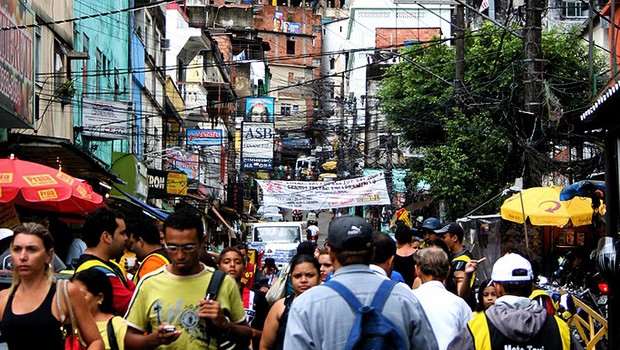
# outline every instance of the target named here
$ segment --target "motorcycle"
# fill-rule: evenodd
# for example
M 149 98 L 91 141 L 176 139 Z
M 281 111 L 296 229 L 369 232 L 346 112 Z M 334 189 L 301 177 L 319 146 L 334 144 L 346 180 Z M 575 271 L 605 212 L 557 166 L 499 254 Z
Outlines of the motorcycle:
M 302 221 L 303 219 L 303 211 L 298 209 L 294 209 L 292 212 L 292 220 L 295 221 Z

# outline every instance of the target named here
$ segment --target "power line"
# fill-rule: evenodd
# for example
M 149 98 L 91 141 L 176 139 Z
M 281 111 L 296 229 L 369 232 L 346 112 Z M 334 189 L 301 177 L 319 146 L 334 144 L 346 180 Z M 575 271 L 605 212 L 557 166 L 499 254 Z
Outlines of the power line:
M 77 21 L 111 15 L 120 13 L 129 12 L 156 7 L 163 4 L 174 3 L 172 2 L 182 3 L 182 0 L 160 0 L 150 4 L 140 5 L 122 9 L 98 13 L 90 14 L 82 16 L 58 20 L 55 20 L 39 23 L 20 25 L 1 27 L 0 31 L 12 30 L 17 29 L 24 29 L 36 27 L 43 25 L 47 26 L 52 25 L 67 23 L 71 23 Z

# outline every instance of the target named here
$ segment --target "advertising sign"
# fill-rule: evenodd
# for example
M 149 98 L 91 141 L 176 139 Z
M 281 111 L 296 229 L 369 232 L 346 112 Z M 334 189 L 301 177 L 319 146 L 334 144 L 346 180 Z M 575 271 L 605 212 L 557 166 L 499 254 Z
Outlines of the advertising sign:
M 252 122 L 273 123 L 274 119 L 274 98 L 262 97 L 258 98 L 246 98 L 246 115 L 244 121 L 248 122 Z
M 166 188 L 166 184 L 168 172 L 156 169 L 148 168 L 148 182 L 149 188 L 148 197 L 153 198 L 161 197 L 167 194 Z
M 129 102 L 105 100 L 100 100 L 84 98 L 82 111 L 82 125 L 84 129 L 83 135 L 94 137 L 100 139 L 126 139 L 129 134 L 128 120 L 131 113 L 133 113 L 133 103 Z
M 199 174 L 199 158 L 198 154 L 190 153 L 180 149 L 169 149 L 165 151 L 167 156 L 166 163 L 172 167 L 178 169 L 187 174 L 188 178 L 193 179 L 197 179 Z
M 278 10 L 274 11 L 274 17 L 273 22 L 274 26 L 273 27 L 273 31 L 282 31 L 283 16 L 283 12 L 281 11 L 276 11 Z
M 327 182 L 315 181 L 290 181 L 268 180 L 256 180 L 262 191 L 264 207 L 272 205 L 285 208 L 307 210 L 313 210 L 370 205 L 389 205 L 390 201 L 387 190 L 384 173 L 378 173 L 358 178 Z
M 0 21 L 2 29 L 0 37 L 0 93 L 0 124 L 4 128 L 32 128 L 34 121 L 34 29 L 35 15 L 25 1 L 15 0 L 5 0 L 0 3 Z M 16 28 L 19 26 L 30 26 L 26 28 Z
M 253 123 L 247 122 L 242 124 L 242 155 L 243 153 L 242 165 L 243 169 L 254 170 L 269 170 L 273 168 L 273 152 L 275 131 L 272 123 Z
M 222 143 L 222 130 L 218 129 L 186 129 L 187 143 L 187 145 L 214 146 L 220 146 Z
M 283 31 L 287 33 L 296 34 L 301 34 L 301 24 L 296 22 L 284 22 L 284 27 Z
M 170 172 L 167 176 L 167 190 L 168 194 L 187 195 L 188 183 L 188 175 L 184 173 Z

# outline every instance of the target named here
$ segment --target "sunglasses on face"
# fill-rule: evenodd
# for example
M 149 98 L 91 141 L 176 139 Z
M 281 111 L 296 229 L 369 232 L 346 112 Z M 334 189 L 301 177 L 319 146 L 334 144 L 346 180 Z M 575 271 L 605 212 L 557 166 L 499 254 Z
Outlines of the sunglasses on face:
M 191 244 L 187 244 L 179 246 L 180 245 L 168 244 L 164 243 L 164 247 L 171 253 L 175 253 L 179 251 L 179 250 L 183 250 L 185 252 L 191 252 L 198 245 L 197 243 Z

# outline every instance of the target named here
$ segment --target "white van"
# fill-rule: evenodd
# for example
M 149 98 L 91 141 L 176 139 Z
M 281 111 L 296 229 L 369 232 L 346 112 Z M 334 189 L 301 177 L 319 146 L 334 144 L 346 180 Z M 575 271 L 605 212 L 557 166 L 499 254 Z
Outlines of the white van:
M 265 258 L 274 258 L 278 269 L 285 267 L 296 253 L 296 249 L 299 243 L 306 240 L 305 234 L 301 222 L 261 222 L 252 224 L 248 233 L 248 244 L 251 249 L 256 249 L 259 253 L 263 253 L 263 262 Z

